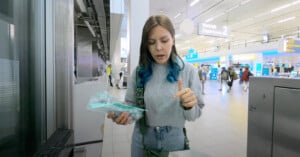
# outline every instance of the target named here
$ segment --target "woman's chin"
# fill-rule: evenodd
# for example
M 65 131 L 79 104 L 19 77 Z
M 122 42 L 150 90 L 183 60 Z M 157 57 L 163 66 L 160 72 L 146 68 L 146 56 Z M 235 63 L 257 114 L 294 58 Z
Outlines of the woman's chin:
M 156 60 L 156 63 L 159 64 L 166 64 L 167 62 L 167 60 Z

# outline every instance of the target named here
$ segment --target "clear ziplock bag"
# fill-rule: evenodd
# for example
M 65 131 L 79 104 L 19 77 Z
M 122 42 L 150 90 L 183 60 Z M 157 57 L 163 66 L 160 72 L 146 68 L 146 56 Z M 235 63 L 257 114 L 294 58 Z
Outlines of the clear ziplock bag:
M 130 114 L 131 120 L 132 123 L 136 121 L 142 117 L 145 110 L 131 105 L 127 105 L 123 103 L 122 103 L 115 98 L 111 96 L 106 92 L 102 92 L 100 93 L 96 93 L 95 96 L 91 97 L 91 98 L 87 106 L 87 109 L 93 111 L 103 112 L 105 113 L 114 112 L 114 113 L 116 117 L 122 112 L 126 112 Z

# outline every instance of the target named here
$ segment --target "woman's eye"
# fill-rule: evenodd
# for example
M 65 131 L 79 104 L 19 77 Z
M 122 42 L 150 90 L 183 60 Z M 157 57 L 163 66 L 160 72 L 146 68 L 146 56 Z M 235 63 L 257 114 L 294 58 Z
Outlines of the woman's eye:
M 155 44 L 155 42 L 153 41 L 148 41 L 148 44 L 151 45 Z
M 166 43 L 170 40 L 162 40 L 163 43 Z

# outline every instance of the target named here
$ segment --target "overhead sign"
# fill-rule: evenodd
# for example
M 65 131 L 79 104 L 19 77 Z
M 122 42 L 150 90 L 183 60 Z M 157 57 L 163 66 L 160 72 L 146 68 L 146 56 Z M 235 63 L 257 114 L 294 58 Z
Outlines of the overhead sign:
M 219 27 L 216 25 L 204 23 L 199 23 L 198 28 L 198 34 L 201 35 L 217 37 L 223 38 L 227 38 L 229 35 L 228 31 L 228 27 L 226 26 Z
M 292 39 L 288 39 L 285 43 L 285 52 L 296 52 L 300 53 L 300 40 Z

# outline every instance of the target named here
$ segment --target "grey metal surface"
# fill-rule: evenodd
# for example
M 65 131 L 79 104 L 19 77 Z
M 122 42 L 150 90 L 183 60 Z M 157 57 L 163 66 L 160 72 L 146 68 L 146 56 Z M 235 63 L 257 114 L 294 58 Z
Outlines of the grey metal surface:
M 72 128 L 72 121 L 73 117 L 72 113 L 73 95 L 72 90 L 73 92 L 73 68 L 74 62 L 73 64 L 74 58 L 74 0 L 54 0 L 55 16 L 55 39 L 54 37 L 55 43 L 55 70 L 56 94 L 57 128 Z
M 82 77 L 87 78 L 91 78 L 93 77 L 92 73 L 93 63 L 92 44 L 93 37 L 92 36 L 90 32 L 87 28 L 82 28 L 78 27 L 77 30 L 78 33 L 77 38 L 77 75 L 80 79 Z
M 296 116 L 287 116 L 299 110 L 296 104 L 299 104 L 300 94 L 300 79 L 294 78 L 257 77 L 250 77 L 249 93 L 248 124 L 247 155 L 247 157 L 274 157 L 285 156 L 287 155 L 278 155 L 283 152 L 293 154 L 296 150 L 294 144 L 299 143 L 298 138 L 295 132 L 286 132 L 290 128 L 298 131 L 295 127 L 299 126 L 300 119 Z M 281 149 L 283 144 L 288 144 L 289 148 L 285 150 Z M 284 126 L 288 128 L 282 128 Z M 280 132 L 284 132 L 284 135 Z M 295 156 L 300 156 L 299 154 Z
M 300 89 L 287 88 L 279 87 L 275 87 L 275 91 L 274 114 L 274 121 L 273 144 L 273 157 L 281 157 L 285 156 L 290 157 L 299 157 L 300 155 L 300 113 L 299 115 L 300 107 Z
M 272 129 L 272 125 L 273 95 L 272 82 L 270 79 L 250 78 L 249 91 L 248 114 L 248 128 L 247 151 L 247 157 L 271 157 L 271 151 Z

